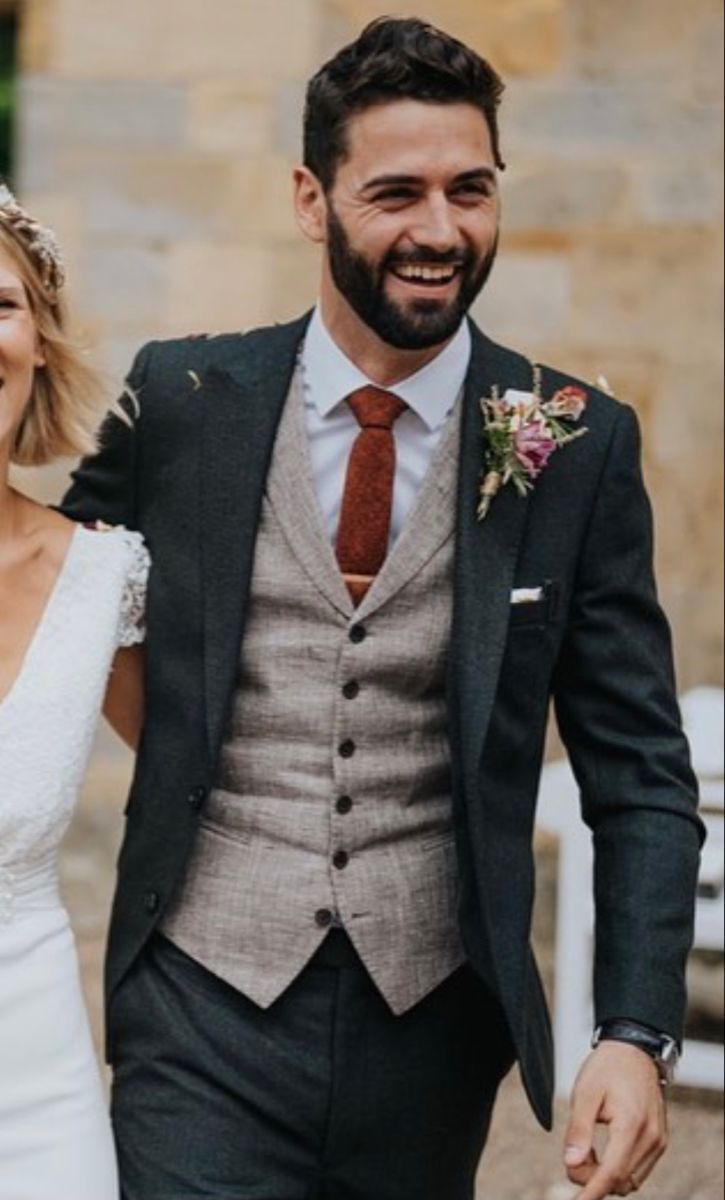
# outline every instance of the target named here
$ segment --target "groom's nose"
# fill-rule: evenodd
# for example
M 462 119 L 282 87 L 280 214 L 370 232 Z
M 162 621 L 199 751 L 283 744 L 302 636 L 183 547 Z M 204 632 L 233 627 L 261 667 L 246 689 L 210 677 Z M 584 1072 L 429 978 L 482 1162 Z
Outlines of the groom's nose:
M 420 206 L 410 232 L 412 238 L 419 247 L 429 249 L 437 254 L 447 254 L 459 247 L 459 231 L 453 206 L 445 194 L 436 194 L 429 197 Z

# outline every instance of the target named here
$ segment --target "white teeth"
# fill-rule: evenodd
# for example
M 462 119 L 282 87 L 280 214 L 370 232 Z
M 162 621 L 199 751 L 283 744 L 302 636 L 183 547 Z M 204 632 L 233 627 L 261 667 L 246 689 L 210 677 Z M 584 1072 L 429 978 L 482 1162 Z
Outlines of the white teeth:
M 450 282 L 454 277 L 456 273 L 455 268 L 448 267 L 440 268 L 409 265 L 411 266 L 401 266 L 396 269 L 398 275 L 407 280 L 412 281 L 418 281 L 442 283 Z

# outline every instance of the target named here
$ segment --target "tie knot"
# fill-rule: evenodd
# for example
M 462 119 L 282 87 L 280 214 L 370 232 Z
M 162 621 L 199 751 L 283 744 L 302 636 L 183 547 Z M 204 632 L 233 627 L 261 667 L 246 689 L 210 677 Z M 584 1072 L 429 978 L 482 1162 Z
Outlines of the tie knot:
M 362 428 L 379 428 L 391 430 L 395 422 L 405 410 L 407 406 L 398 396 L 372 385 L 358 389 L 348 397 L 348 402 L 358 422 Z

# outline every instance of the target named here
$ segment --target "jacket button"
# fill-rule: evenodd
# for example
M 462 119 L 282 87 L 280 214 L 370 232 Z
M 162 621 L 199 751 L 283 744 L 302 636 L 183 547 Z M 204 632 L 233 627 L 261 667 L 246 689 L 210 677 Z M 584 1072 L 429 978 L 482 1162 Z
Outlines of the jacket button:
M 319 909 L 315 915 L 315 921 L 319 928 L 329 928 L 333 922 L 333 913 L 328 909 Z
M 338 851 L 333 858 L 333 864 L 336 869 L 342 871 L 349 865 L 350 858 L 348 853 L 344 851 Z
M 360 644 L 367 638 L 367 631 L 365 627 L 361 625 L 354 625 L 351 629 L 349 635 L 351 641 L 355 644 Z
M 359 696 L 360 690 L 360 684 L 356 681 L 350 681 L 345 684 L 342 690 L 344 697 L 349 700 L 354 700 Z
M 199 786 L 191 791 L 187 797 L 187 801 L 190 807 L 196 809 L 202 806 L 206 798 L 207 792 L 206 787 Z
M 160 897 L 158 893 L 154 891 L 148 891 L 144 897 L 144 907 L 147 913 L 152 914 L 156 913 L 158 911 L 160 904 Z
M 348 739 L 341 744 L 339 748 L 340 756 L 345 759 L 349 759 L 353 757 L 356 751 L 356 746 L 354 740 Z
M 336 807 L 337 813 L 341 815 L 347 815 L 353 810 L 353 801 L 351 797 L 347 796 L 342 796 L 337 800 Z

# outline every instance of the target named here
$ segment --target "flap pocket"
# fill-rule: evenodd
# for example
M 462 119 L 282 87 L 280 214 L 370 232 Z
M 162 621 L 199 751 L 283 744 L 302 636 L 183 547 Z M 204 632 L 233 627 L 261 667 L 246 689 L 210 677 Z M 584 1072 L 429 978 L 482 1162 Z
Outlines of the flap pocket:
M 542 587 L 540 599 L 511 604 L 509 626 L 511 630 L 522 628 L 543 628 L 556 619 L 558 615 L 561 590 L 560 585 L 548 580 Z
M 509 625 L 510 629 L 525 627 L 544 627 L 548 622 L 548 605 L 546 599 L 535 602 L 516 605 L 512 605 Z

